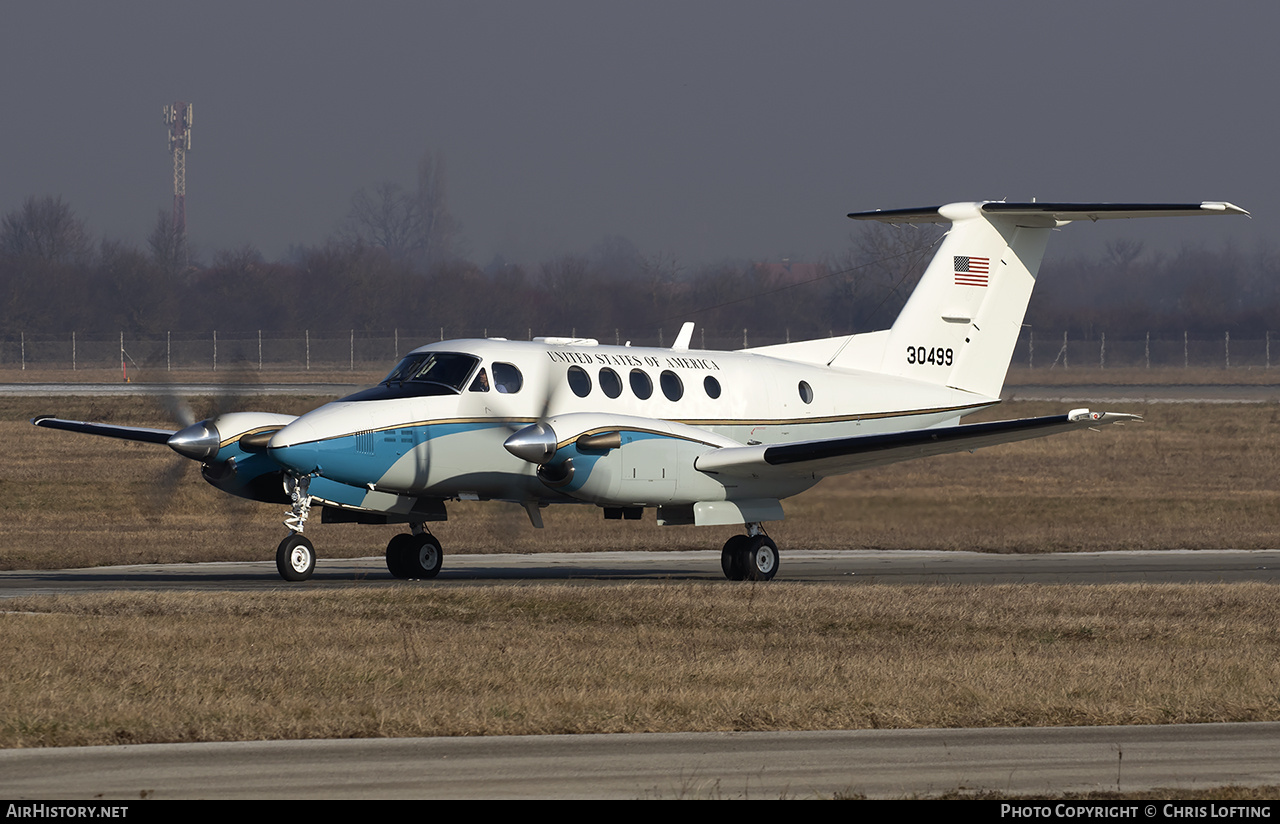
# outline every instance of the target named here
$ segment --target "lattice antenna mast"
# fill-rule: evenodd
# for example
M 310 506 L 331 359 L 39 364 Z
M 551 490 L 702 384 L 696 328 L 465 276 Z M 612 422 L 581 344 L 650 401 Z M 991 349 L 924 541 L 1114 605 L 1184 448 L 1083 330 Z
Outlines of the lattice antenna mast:
M 177 102 L 164 106 L 164 119 L 169 128 L 169 146 L 174 162 L 174 194 L 172 218 L 175 236 L 184 240 L 186 235 L 185 204 L 185 154 L 191 147 L 192 105 L 185 102 Z

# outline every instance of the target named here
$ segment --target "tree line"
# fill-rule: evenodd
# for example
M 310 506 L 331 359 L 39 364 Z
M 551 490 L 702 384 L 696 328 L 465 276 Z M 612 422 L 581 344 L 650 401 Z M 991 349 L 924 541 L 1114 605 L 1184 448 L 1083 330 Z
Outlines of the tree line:
M 162 336 L 166 332 L 333 329 L 376 330 L 448 328 L 532 330 L 534 334 L 598 334 L 600 329 L 674 329 L 686 319 L 719 331 L 747 327 L 763 335 L 798 339 L 884 328 L 891 324 L 937 246 L 938 231 L 876 225 L 858 226 L 842 256 L 810 262 L 725 261 L 688 267 L 669 254 L 647 254 L 623 236 L 606 237 L 590 249 L 529 264 L 495 258 L 483 264 L 467 259 L 459 226 L 447 209 L 442 164 L 427 155 L 413 190 L 389 183 L 355 194 L 345 222 L 318 246 L 293 247 L 283 260 L 269 261 L 251 245 L 192 256 L 162 210 L 145 248 L 92 236 L 63 197 L 33 195 L 0 220 L 0 335 L 123 332 L 132 337 Z M 1270 248 L 1250 255 L 1230 249 L 1148 253 L 1138 242 L 1115 241 L 1100 255 L 1046 261 L 1026 320 L 1034 328 L 1069 332 L 1075 337 L 1133 334 L 1263 336 L 1280 309 L 1280 255 Z

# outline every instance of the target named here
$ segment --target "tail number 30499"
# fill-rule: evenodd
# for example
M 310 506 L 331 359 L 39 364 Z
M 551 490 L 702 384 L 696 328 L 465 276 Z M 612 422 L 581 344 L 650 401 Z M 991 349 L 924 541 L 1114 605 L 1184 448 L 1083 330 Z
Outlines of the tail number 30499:
M 940 347 L 906 346 L 907 364 L 922 364 L 944 366 L 951 366 L 953 362 L 953 349 Z

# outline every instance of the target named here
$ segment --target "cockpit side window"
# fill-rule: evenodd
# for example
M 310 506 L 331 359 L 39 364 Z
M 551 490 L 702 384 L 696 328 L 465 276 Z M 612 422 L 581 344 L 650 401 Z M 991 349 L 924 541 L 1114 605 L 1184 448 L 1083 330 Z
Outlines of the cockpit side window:
M 474 356 L 459 353 L 439 352 L 428 352 L 409 355 L 403 359 L 381 383 L 386 384 L 410 382 L 419 383 L 436 383 L 449 387 L 459 394 L 480 360 Z
M 492 367 L 494 387 L 498 393 L 507 394 L 513 394 L 519 392 L 522 387 L 523 381 L 521 372 L 515 365 L 507 363 L 493 362 Z
M 488 392 L 490 388 L 488 376 L 485 369 L 481 368 L 476 375 L 469 388 L 469 391 L 476 392 Z

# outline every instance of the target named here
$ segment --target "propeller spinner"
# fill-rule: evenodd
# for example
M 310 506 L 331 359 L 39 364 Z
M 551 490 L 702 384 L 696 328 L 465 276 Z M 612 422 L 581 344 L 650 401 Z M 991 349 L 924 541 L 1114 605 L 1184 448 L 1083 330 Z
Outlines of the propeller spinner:
M 503 445 L 510 453 L 523 460 L 539 465 L 545 464 L 553 458 L 557 450 L 558 440 L 556 434 L 549 424 L 539 422 L 523 428 L 507 438 Z
M 221 437 L 212 419 L 191 424 L 168 438 L 167 443 L 174 451 L 192 460 L 208 461 L 217 455 L 221 444 Z

